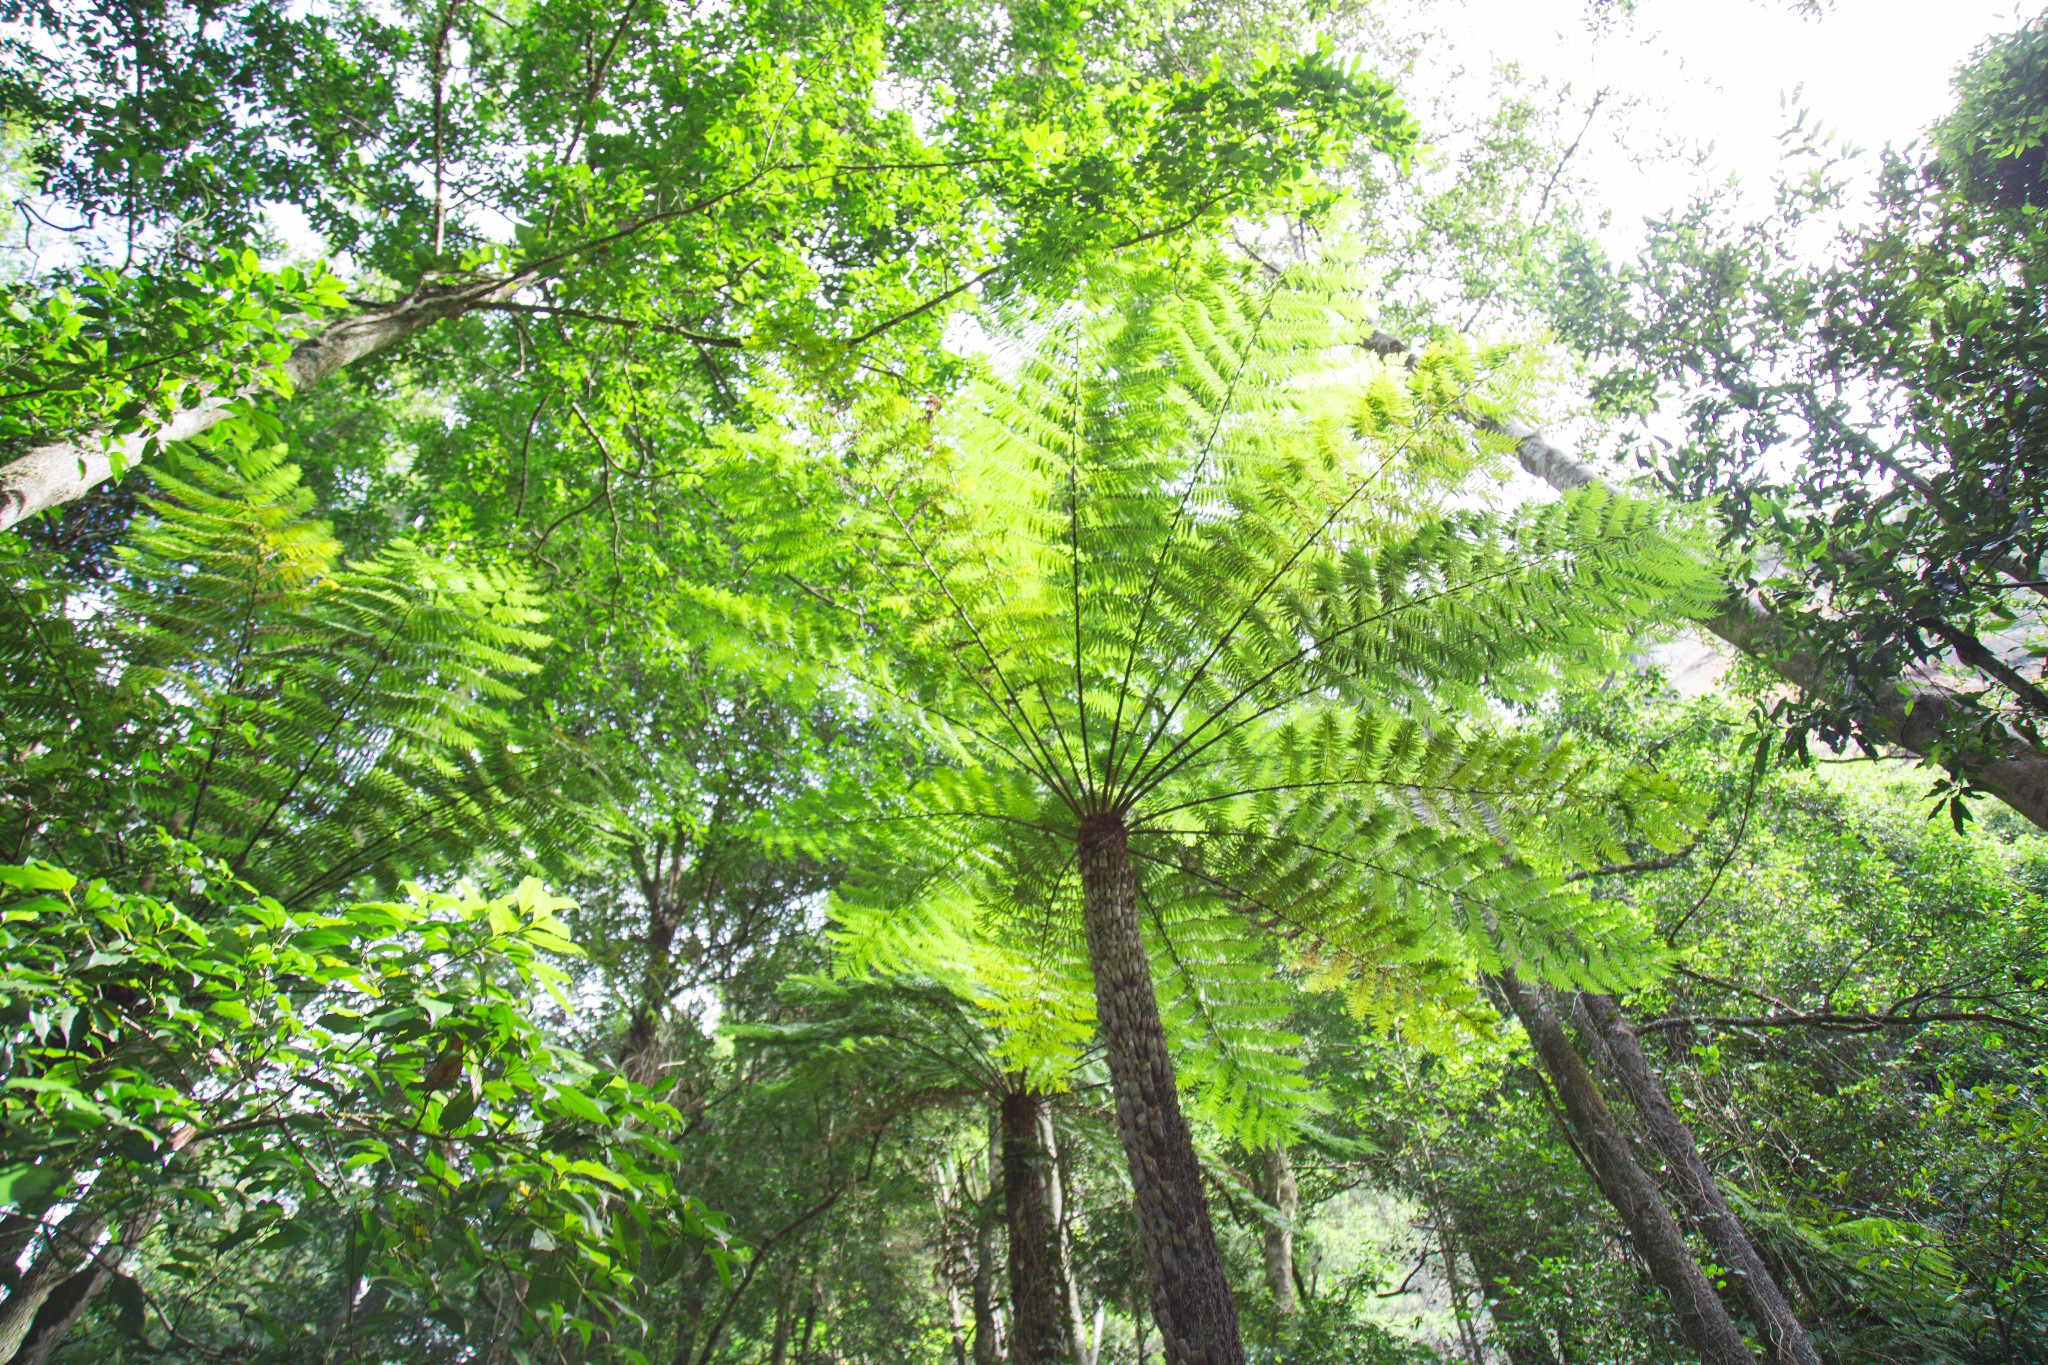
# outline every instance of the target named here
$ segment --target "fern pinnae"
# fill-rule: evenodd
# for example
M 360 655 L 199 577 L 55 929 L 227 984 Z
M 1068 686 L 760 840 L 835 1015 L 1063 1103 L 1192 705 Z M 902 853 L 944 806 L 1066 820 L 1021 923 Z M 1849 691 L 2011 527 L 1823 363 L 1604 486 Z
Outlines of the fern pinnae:
M 1023 701 L 1004 673 L 1000 658 L 983 637 L 974 614 L 963 606 L 952 591 L 945 575 L 933 566 L 929 556 L 919 546 L 920 562 L 933 586 L 941 593 L 954 617 L 967 632 L 986 665 L 1001 684 L 1009 705 L 996 704 L 996 710 L 1016 736 L 1037 752 L 1034 768 L 1042 780 L 1058 789 L 1061 785 L 1061 776 L 1043 737 L 1022 718 L 1026 709 Z M 977 673 L 969 672 L 967 676 L 990 703 L 996 703 L 995 695 L 981 683 Z M 903 525 L 904 534 L 909 535 L 908 527 Z
M 1222 428 L 1224 404 L 1219 401 L 1207 438 L 1198 448 L 1200 456 L 1185 483 L 1186 487 L 1168 519 L 1162 543 L 1152 557 L 1152 569 L 1136 622 L 1130 631 L 1130 646 L 1116 690 L 1119 698 L 1128 695 L 1140 648 L 1144 645 L 1151 609 L 1160 579 L 1170 558 L 1169 553 L 1188 515 L 1193 489 L 1198 486 Z M 1118 773 L 1118 742 L 1122 713 L 1120 701 L 1105 757 L 1105 777 L 1115 783 Z M 1233 390 L 1244 369 L 1242 362 L 1233 373 L 1229 388 Z M 1152 743 L 1148 740 L 1146 748 L 1133 767 L 1141 767 Z M 1269 290 L 1263 302 L 1268 304 L 1273 291 Z

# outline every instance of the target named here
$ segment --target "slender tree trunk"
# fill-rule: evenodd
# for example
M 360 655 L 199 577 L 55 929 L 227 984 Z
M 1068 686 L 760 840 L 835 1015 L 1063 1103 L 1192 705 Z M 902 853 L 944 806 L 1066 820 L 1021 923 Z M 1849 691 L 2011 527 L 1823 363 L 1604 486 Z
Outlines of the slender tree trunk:
M 974 1328 L 973 1354 L 975 1365 L 997 1365 L 1006 1355 L 996 1299 L 996 1195 L 1001 1191 L 1003 1178 L 1003 1118 L 999 1104 L 989 1112 L 985 1189 L 978 1195 L 967 1177 L 967 1165 L 963 1163 L 958 1177 L 963 1207 L 975 1210 L 973 1278 L 971 1287 Z
M 1653 1181 L 1636 1163 L 1626 1140 L 1581 1058 L 1571 1045 L 1549 1003 L 1505 968 L 1496 980 L 1523 1025 L 1542 1064 L 1556 1088 L 1578 1142 L 1592 1166 L 1604 1194 L 1623 1219 L 1633 1245 L 1670 1302 L 1680 1332 L 1705 1365 L 1753 1365 L 1754 1358 L 1735 1323 L 1698 1266 Z
M 12 1290 L 20 1275 L 17 1263 L 34 1239 L 40 1220 L 38 1215 L 17 1211 L 0 1218 L 0 1290 Z
M 1087 945 L 1094 978 L 1098 1022 L 1107 1055 L 1120 1135 L 1127 1155 L 1140 1240 L 1149 1273 L 1153 1309 L 1167 1365 L 1244 1365 L 1236 1311 L 1201 1185 L 1201 1172 L 1180 1104 L 1141 931 L 1125 828 L 1115 815 L 1098 815 L 1087 820 L 1080 829 L 1078 855 Z
M 798 1365 L 807 1365 L 811 1358 L 811 1345 L 821 1302 L 822 1287 L 820 1273 L 814 1269 L 809 1281 L 805 1318 L 798 1353 Z
M 14 1360 L 14 1365 L 46 1365 L 57 1348 L 62 1344 L 91 1300 L 99 1294 L 113 1277 L 125 1253 L 139 1246 L 156 1224 L 161 1206 L 154 1198 L 129 1213 L 113 1239 L 53 1292 L 35 1315 L 28 1334 Z
M 1842 691 L 1850 684 L 1826 675 L 1790 626 L 1742 596 L 1723 601 L 1717 615 L 1698 624 L 1804 692 Z M 1869 707 L 1871 732 L 1922 758 L 1938 750 L 1945 720 L 1954 709 L 1970 704 L 1964 695 L 1940 685 L 1870 677 L 1853 684 Z M 1995 758 L 1970 770 L 1970 778 L 2041 828 L 2048 829 L 2048 752 L 2013 735 L 1997 743 Z M 1526 423 L 1467 413 L 1466 418 L 1477 428 L 1513 439 L 1517 458 L 1527 472 L 1562 493 L 1600 480 L 1597 472 Z M 1364 344 L 1371 351 L 1416 362 L 1405 341 L 1381 331 Z
M 1261 1198 L 1280 1215 L 1280 1222 L 1266 1222 L 1263 1237 L 1263 1249 L 1265 1281 L 1273 1296 L 1277 1311 L 1284 1317 L 1299 1311 L 1295 1292 L 1293 1258 L 1294 1223 L 1298 1214 L 1298 1190 L 1291 1161 L 1284 1145 L 1275 1143 L 1263 1153 L 1264 1176 Z
M 1003 1337 L 996 1310 L 995 1277 L 996 1242 L 993 1217 L 983 1216 L 977 1232 L 977 1252 L 972 1294 L 974 1325 L 974 1365 L 997 1365 L 1005 1356 Z
M 253 383 L 231 391 L 210 392 L 197 405 L 179 410 L 166 420 L 124 437 L 109 440 L 103 433 L 79 433 L 33 448 L 0 470 L 0 531 L 38 513 L 77 498 L 112 475 L 116 456 L 126 467 L 140 463 L 150 443 L 184 440 L 197 436 L 230 414 L 236 402 L 269 391 L 265 383 Z M 531 273 L 507 277 L 483 276 L 452 284 L 420 285 L 406 298 L 339 318 L 297 344 L 281 368 L 291 391 L 302 394 L 350 363 L 403 341 L 437 322 L 508 300 L 539 277 Z
M 15 1358 L 14 1365 L 44 1365 L 68 1334 L 88 1304 L 105 1287 L 112 1271 L 97 1258 L 85 1267 L 64 1281 L 39 1309 L 28 1334 Z
M 1040 1104 L 1038 1118 L 1039 1144 L 1047 1159 L 1049 1200 L 1062 1301 L 1068 1322 L 1072 1356 L 1083 1365 L 1090 1365 L 1085 1347 L 1086 1327 L 1077 1283 L 1073 1274 L 1070 1223 L 1070 1206 L 1066 1198 L 1069 1185 L 1069 1167 L 1065 1151 L 1058 1142 L 1050 1104 Z
M 650 919 L 646 945 L 648 955 L 639 992 L 618 1056 L 620 1069 L 631 1081 L 657 1089 L 662 1079 L 660 1068 L 665 1060 L 659 1047 L 662 1020 L 673 975 L 671 959 L 676 925 L 671 910 L 665 905 L 651 900 L 647 907 Z
M 1694 1136 L 1672 1108 L 1665 1089 L 1643 1052 L 1637 1034 L 1610 995 L 1586 993 L 1581 997 L 1589 1017 L 1607 1045 L 1607 1059 L 1655 1145 L 1665 1159 L 1687 1201 L 1694 1207 L 1701 1229 L 1729 1267 L 1736 1293 L 1764 1336 L 1768 1352 L 1776 1365 L 1821 1365 L 1810 1337 L 1793 1313 L 1778 1283 L 1761 1260 L 1742 1223 L 1730 1208 L 1699 1151 Z
M 786 1291 L 778 1303 L 776 1319 L 769 1354 L 769 1365 L 786 1365 L 794 1315 Z M 958 1308 L 957 1293 L 948 1281 L 947 1296 L 955 1365 L 966 1365 L 964 1343 Z
M 1060 1282 L 1057 1221 L 1051 1193 L 1056 1177 L 1039 1137 L 1043 1096 L 1024 1088 L 1004 1094 L 1001 1106 L 1003 1129 L 1002 1159 L 1010 1290 L 1010 1361 L 1015 1365 L 1051 1365 L 1072 1359 L 1073 1351 Z

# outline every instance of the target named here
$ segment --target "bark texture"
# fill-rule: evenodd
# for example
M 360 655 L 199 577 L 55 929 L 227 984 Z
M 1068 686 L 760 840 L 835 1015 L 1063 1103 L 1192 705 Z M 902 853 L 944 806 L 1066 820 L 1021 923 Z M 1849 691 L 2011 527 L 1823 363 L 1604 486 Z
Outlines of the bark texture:
M 14 1361 L 28 1338 L 40 1310 L 72 1277 L 96 1262 L 97 1247 L 109 1228 L 109 1218 L 88 1202 L 80 1202 L 54 1227 L 43 1247 L 0 1306 L 0 1365 Z
M 236 401 L 267 391 L 263 384 L 249 384 L 233 390 L 210 392 L 198 404 L 181 410 L 156 425 L 117 439 L 100 432 L 84 433 L 30 448 L 24 455 L 0 469 L 0 531 L 38 513 L 76 499 L 112 475 L 117 455 L 124 466 L 139 464 L 149 443 L 192 439 L 229 415 Z M 391 346 L 442 320 L 506 301 L 539 278 L 534 274 L 477 277 L 454 283 L 424 283 L 402 300 L 341 317 L 297 344 L 283 365 L 283 376 L 294 393 L 305 392 L 350 363 Z
M 159 1207 L 152 1201 L 131 1212 L 112 1240 L 82 1268 L 59 1285 L 38 1310 L 12 1365 L 47 1365 L 88 1305 L 110 1283 L 125 1252 L 140 1245 L 156 1223 Z
M 977 1231 L 975 1271 L 972 1286 L 972 1308 L 974 1325 L 973 1356 L 975 1365 L 997 1365 L 1005 1356 L 1001 1327 L 997 1315 L 994 1266 L 996 1242 L 993 1216 L 983 1218 Z
M 1601 1190 L 1623 1219 L 1632 1244 L 1669 1301 L 1682 1336 L 1705 1365 L 1753 1365 L 1755 1359 L 1735 1323 L 1701 1271 L 1654 1182 L 1635 1161 L 1623 1133 L 1547 1001 L 1506 969 L 1495 979 L 1527 1032 L 1543 1067 L 1555 1087 L 1577 1141 L 1594 1170 Z
M 1073 1273 L 1071 1229 L 1065 1195 L 1070 1182 L 1068 1156 L 1058 1141 L 1050 1103 L 1041 1103 L 1038 1115 L 1038 1137 L 1040 1149 L 1048 1159 L 1050 1216 L 1053 1227 L 1063 1306 L 1067 1319 L 1074 1358 L 1083 1365 L 1091 1365 L 1086 1347 L 1087 1331 L 1078 1284 Z
M 1000 1107 L 989 1116 L 986 1170 L 988 1195 L 977 1200 L 970 1192 L 964 1168 L 960 1179 L 964 1198 L 977 1212 L 972 1302 L 974 1321 L 973 1350 L 975 1365 L 995 1365 L 1006 1356 L 1002 1327 L 998 1314 L 996 1280 L 997 1242 L 996 1193 L 1001 1189 L 1003 1176 L 1002 1145 L 1003 1122 Z
M 1279 1221 L 1267 1221 L 1263 1236 L 1263 1254 L 1265 1281 L 1273 1296 L 1277 1311 L 1283 1316 L 1293 1315 L 1298 1309 L 1294 1283 L 1293 1254 L 1294 1224 L 1298 1214 L 1298 1189 L 1291 1161 L 1284 1145 L 1276 1144 L 1266 1150 L 1263 1156 L 1264 1171 L 1261 1196 L 1280 1216 Z
M 1056 1173 L 1039 1137 L 1043 1097 L 1027 1089 L 1005 1094 L 1001 1106 L 1003 1129 L 1002 1160 L 1011 1298 L 1009 1358 L 1013 1365 L 1052 1365 L 1073 1358 L 1074 1352 L 1062 1283 L 1054 1193 Z
M 1636 1032 L 1609 995 L 1588 993 L 1582 996 L 1587 1014 L 1605 1042 L 1608 1061 L 1653 1142 L 1667 1162 L 1685 1199 L 1692 1205 L 1702 1231 L 1730 1269 L 1732 1284 L 1746 1311 L 1763 1334 L 1770 1357 L 1778 1365 L 1820 1365 L 1820 1358 L 1809 1336 L 1792 1311 L 1779 1285 L 1761 1260 L 1744 1227 L 1726 1201 L 1698 1149 L 1694 1136 L 1671 1106 L 1666 1090 L 1642 1051 Z
M 14 1365 L 46 1365 L 58 1345 L 62 1342 L 92 1299 L 104 1288 L 112 1272 L 96 1260 L 62 1284 L 37 1313 L 29 1333 L 15 1359 Z
M 1834 683 L 1787 625 L 1744 598 L 1725 602 L 1720 613 L 1700 625 L 1739 650 L 1759 660 L 1780 677 L 1806 693 L 1835 690 Z M 1936 684 L 1917 684 L 1903 695 L 1894 684 L 1858 685 L 1871 708 L 1871 730 L 1887 742 L 1924 757 L 1938 744 L 1945 719 L 1962 703 L 1956 691 Z M 2014 738 L 2000 745 L 1995 758 L 1970 770 L 1971 778 L 2037 826 L 2048 830 L 2048 755 Z
M 1139 1235 L 1146 1259 L 1153 1312 L 1167 1365 L 1244 1365 L 1236 1311 L 1202 1190 L 1200 1169 L 1181 1107 L 1142 937 L 1125 829 L 1119 819 L 1105 815 L 1089 818 L 1079 832 L 1078 857 L 1087 943 L 1094 980 L 1099 1027 L 1105 1044 L 1120 1135 L 1127 1155 Z

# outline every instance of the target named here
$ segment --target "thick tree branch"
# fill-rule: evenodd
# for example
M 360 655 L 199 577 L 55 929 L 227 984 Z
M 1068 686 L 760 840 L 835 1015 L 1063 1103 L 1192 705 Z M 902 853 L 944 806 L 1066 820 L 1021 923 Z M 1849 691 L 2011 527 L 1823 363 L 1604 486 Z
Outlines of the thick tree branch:
M 1757 661 L 1803 693 L 1824 695 L 1842 690 L 1838 681 L 1820 664 L 1796 629 L 1744 595 L 1733 594 L 1699 626 Z M 1877 738 L 1948 768 L 1952 766 L 1942 751 L 1949 719 L 1968 703 L 1963 695 L 1942 685 L 1856 679 L 1854 688 L 1868 707 L 1868 728 Z M 1976 786 L 1995 795 L 2035 825 L 2048 830 L 2048 754 L 2012 735 L 1998 741 L 1989 761 L 1973 765 L 1965 775 Z M 1467 413 L 1466 418 L 1479 429 L 1510 437 L 1522 468 L 1562 493 L 1600 480 L 1597 472 L 1528 424 Z M 1377 354 L 1415 358 L 1401 339 L 1380 331 L 1362 344 Z
M 113 474 L 117 459 L 124 468 L 138 463 L 151 445 L 194 438 L 233 413 L 236 403 L 270 390 L 269 382 L 253 381 L 231 390 L 209 392 L 193 407 L 183 408 L 157 425 L 119 438 L 93 433 L 36 446 L 0 470 L 0 531 L 30 516 L 78 498 Z M 281 377 L 292 393 L 304 393 L 344 366 L 403 341 L 437 322 L 508 299 L 540 278 L 535 271 L 505 276 L 475 276 L 455 283 L 427 282 L 400 300 L 341 317 L 298 343 L 281 366 Z

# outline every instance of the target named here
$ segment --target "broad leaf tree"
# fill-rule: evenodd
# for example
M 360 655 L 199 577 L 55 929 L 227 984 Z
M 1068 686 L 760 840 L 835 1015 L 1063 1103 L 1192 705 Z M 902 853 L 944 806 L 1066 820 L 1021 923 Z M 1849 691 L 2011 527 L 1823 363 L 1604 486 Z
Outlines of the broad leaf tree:
M 1314 52 L 1234 73 L 1104 80 L 1102 35 L 1061 7 L 1028 7 L 998 22 L 994 59 L 964 70 L 935 54 L 924 26 L 888 4 L 763 5 L 704 12 L 642 2 L 618 9 L 557 0 L 505 17 L 484 5 L 384 8 L 344 2 L 297 14 L 261 1 L 213 7 L 196 26 L 169 6 L 105 15 L 50 6 L 32 12 L 33 36 L 2 51 L 8 112 L 33 130 L 42 168 L 40 211 L 104 221 L 110 238 L 84 262 L 136 275 L 119 308 L 95 312 L 83 343 L 43 357 L 17 390 L 0 525 L 79 497 L 114 471 L 276 392 L 307 391 L 338 370 L 455 319 L 495 316 L 502 328 L 554 336 L 619 335 L 698 377 L 710 396 L 753 374 L 847 376 L 923 368 L 953 300 L 1070 283 L 1081 266 L 1136 243 L 1223 223 L 1231 213 L 1314 201 L 1322 193 L 1305 174 L 1360 139 L 1406 148 L 1416 133 L 1387 86 Z M 242 296 L 294 295 L 293 285 L 264 279 L 223 295 L 214 319 L 174 309 L 190 271 L 223 248 L 242 253 L 272 204 L 293 208 L 361 280 L 349 303 L 324 294 L 267 338 L 243 325 Z M 41 337 L 57 294 L 27 301 L 14 325 Z
M 1967 793 L 1994 791 L 2038 823 L 2048 819 L 2048 767 L 2039 730 L 2048 710 L 2028 626 L 2041 607 L 2044 514 L 2041 284 L 2048 267 L 2040 210 L 2048 201 L 2040 144 L 2041 91 L 2048 86 L 2048 34 L 2036 23 L 1989 44 L 1957 77 L 1958 106 L 1921 147 L 1883 155 L 1871 218 L 1848 222 L 1848 181 L 1833 149 L 1810 130 L 1798 151 L 1818 166 L 1782 183 L 1775 215 L 1743 223 L 1712 197 L 1657 222 L 1641 260 L 1615 268 L 1584 247 L 1566 272 L 1558 309 L 1564 334 L 1601 364 L 1594 394 L 1610 412 L 1637 418 L 1659 408 L 1662 388 L 1675 384 L 1682 439 L 1643 460 L 1680 497 L 1717 497 L 1728 543 L 1744 565 L 1734 585 L 1770 614 L 1770 626 L 1734 632 L 1756 654 L 1799 658 L 1801 696 L 1780 708 L 1790 742 L 1902 744 L 1948 771 L 1939 788 L 1960 820 Z M 1804 243 L 1832 228 L 1829 258 L 1814 264 Z

